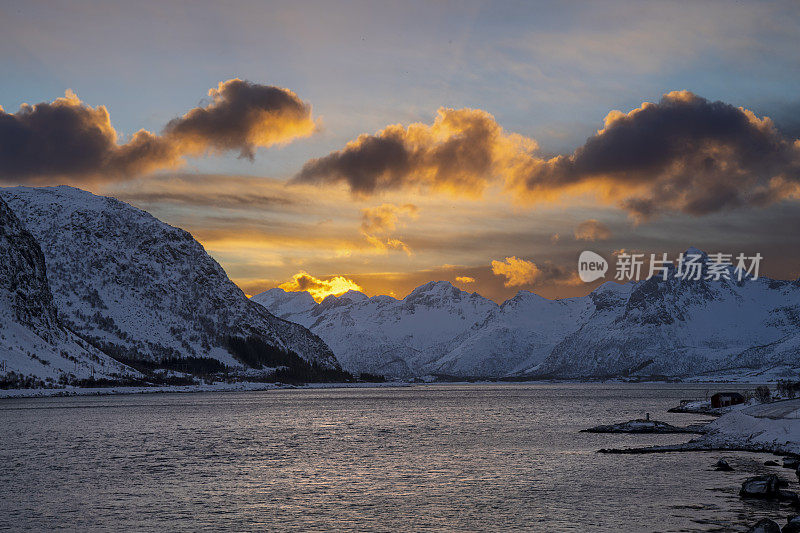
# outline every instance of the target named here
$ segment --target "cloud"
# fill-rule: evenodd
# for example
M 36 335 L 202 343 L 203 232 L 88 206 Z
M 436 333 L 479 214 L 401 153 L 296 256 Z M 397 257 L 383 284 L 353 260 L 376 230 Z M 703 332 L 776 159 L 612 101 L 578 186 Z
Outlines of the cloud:
M 512 287 L 532 284 L 538 279 L 541 274 L 540 270 L 535 263 L 512 256 L 513 257 L 506 257 L 504 261 L 493 260 L 491 264 L 492 272 L 498 276 L 502 276 L 506 278 L 504 285 L 507 287 Z
M 361 231 L 366 240 L 376 249 L 384 251 L 391 249 L 404 251 L 407 255 L 411 255 L 412 251 L 402 240 L 386 235 L 396 229 L 401 217 L 416 218 L 419 210 L 417 206 L 412 204 L 399 205 L 385 203 L 379 206 L 362 209 Z
M 184 157 L 238 150 L 241 156 L 252 158 L 257 148 L 288 142 L 296 138 L 309 136 L 315 129 L 310 107 L 289 90 L 232 79 L 209 91 L 210 104 L 193 109 L 168 123 L 160 136 L 142 129 L 135 133 L 128 142 L 119 145 L 117 132 L 111 124 L 108 110 L 103 106 L 92 107 L 84 103 L 71 91 L 51 103 L 23 104 L 17 113 L 6 113 L 0 106 L 0 173 L 4 181 L 42 183 L 65 178 L 110 181 L 181 166 Z
M 763 206 L 781 199 L 797 197 L 800 174 L 800 144 L 783 136 L 768 118 L 759 118 L 750 111 L 720 102 L 711 102 L 685 90 L 665 94 L 658 104 L 647 103 L 628 113 L 613 111 L 605 118 L 605 126 L 572 154 L 534 162 L 517 189 L 533 200 L 538 194 L 551 195 L 555 191 L 599 189 L 609 199 L 616 201 L 634 217 L 645 219 L 665 211 L 679 211 L 694 215 L 702 215 L 728 208 L 743 206 Z
M 468 284 L 475 283 L 475 278 L 467 276 L 458 276 L 454 279 L 459 283 Z
M 440 109 L 433 124 L 393 125 L 374 135 L 362 135 L 339 151 L 307 162 L 295 177 L 294 182 L 345 183 L 357 197 L 393 189 L 429 189 L 469 196 L 481 196 L 490 185 L 499 184 L 518 201 L 530 203 L 549 202 L 576 195 L 591 195 L 603 203 L 616 204 L 640 221 L 671 210 L 698 216 L 740 206 L 763 206 L 785 199 L 800 197 L 800 142 L 782 134 L 768 117 L 760 118 L 750 111 L 721 102 L 711 102 L 685 90 L 666 93 L 658 103 L 646 103 L 627 113 L 611 111 L 602 128 L 571 154 L 543 158 L 534 139 L 504 132 L 489 113 L 472 109 Z
M 346 183 L 354 194 L 364 196 L 380 191 L 413 187 L 447 191 L 456 194 L 479 196 L 494 178 L 513 162 L 517 155 L 536 148 L 535 142 L 517 135 L 505 134 L 492 115 L 481 110 L 469 109 L 459 110 L 440 108 L 432 126 L 416 123 L 407 126 L 392 125 L 374 135 L 361 135 L 342 149 L 324 157 L 308 161 L 294 178 L 294 182 L 317 183 Z
M 375 207 L 362 209 L 362 218 L 361 229 L 366 232 L 391 231 L 395 229 L 401 216 L 406 215 L 412 218 L 416 218 L 419 210 L 417 206 L 413 204 L 407 204 L 399 206 L 389 203 L 385 203 Z
M 327 295 L 340 295 L 350 290 L 362 291 L 362 288 L 355 282 L 342 276 L 335 276 L 328 279 L 320 279 L 302 271 L 293 276 L 291 280 L 279 285 L 279 288 L 291 292 L 308 291 L 317 302 L 322 301 Z
M 209 90 L 210 105 L 194 108 L 181 117 L 171 120 L 164 129 L 163 135 L 180 146 L 183 152 L 197 155 L 212 151 L 218 152 L 239 151 L 241 156 L 253 159 L 256 149 L 289 142 L 294 139 L 309 136 L 315 131 L 316 126 L 311 116 L 311 107 L 290 90 L 276 87 L 256 84 L 238 78 L 219 83 L 218 88 Z
M 574 236 L 576 240 L 591 241 L 602 240 L 606 240 L 610 238 L 612 234 L 609 228 L 604 224 L 595 219 L 588 219 L 578 224 L 574 232 Z

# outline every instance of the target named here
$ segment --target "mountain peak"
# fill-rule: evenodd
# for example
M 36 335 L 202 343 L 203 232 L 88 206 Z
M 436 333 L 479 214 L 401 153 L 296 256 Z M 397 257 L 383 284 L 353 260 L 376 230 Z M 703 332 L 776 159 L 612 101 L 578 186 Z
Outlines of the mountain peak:
M 369 299 L 367 295 L 359 291 L 353 290 L 352 289 L 338 296 L 337 298 L 346 298 L 351 300 L 355 302 L 363 301 Z
M 409 296 L 422 294 L 447 293 L 455 291 L 462 292 L 448 281 L 441 280 L 439 281 L 431 281 L 419 286 L 412 291 Z
M 699 255 L 705 258 L 707 255 L 705 252 L 693 246 L 691 246 L 684 252 L 684 256 L 697 255 Z

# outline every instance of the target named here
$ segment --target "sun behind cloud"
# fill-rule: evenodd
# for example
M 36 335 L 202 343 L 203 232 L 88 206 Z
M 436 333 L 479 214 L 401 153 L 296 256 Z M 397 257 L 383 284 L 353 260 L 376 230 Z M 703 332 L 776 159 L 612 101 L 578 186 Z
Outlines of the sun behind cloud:
M 317 302 L 321 302 L 324 298 L 330 295 L 338 296 L 345 293 L 350 290 L 360 291 L 364 290 L 358 284 L 351 280 L 342 276 L 336 276 L 329 279 L 323 279 L 317 278 L 303 271 L 294 275 L 291 280 L 279 285 L 279 288 L 289 292 L 294 292 L 307 291 Z

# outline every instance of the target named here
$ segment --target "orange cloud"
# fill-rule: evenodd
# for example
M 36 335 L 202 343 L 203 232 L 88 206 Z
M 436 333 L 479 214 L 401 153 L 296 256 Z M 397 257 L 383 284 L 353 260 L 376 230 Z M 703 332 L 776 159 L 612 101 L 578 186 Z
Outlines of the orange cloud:
M 418 216 L 418 207 L 412 204 L 407 204 L 400 206 L 388 203 L 375 207 L 362 209 L 362 215 L 361 230 L 362 234 L 370 245 L 379 250 L 386 251 L 390 249 L 401 250 L 408 255 L 412 254 L 411 249 L 400 239 L 387 236 L 386 234 L 396 229 L 402 216 L 413 218 Z
M 491 264 L 492 272 L 496 275 L 506 277 L 504 284 L 507 287 L 521 286 L 534 283 L 539 277 L 541 272 L 535 263 L 512 256 L 513 257 L 506 257 L 504 261 L 493 260 Z
M 612 234 L 609 228 L 604 224 L 595 219 L 588 219 L 578 224 L 574 232 L 574 236 L 576 240 L 591 241 L 602 240 L 606 240 L 610 238 Z
M 475 278 L 467 276 L 458 276 L 454 279 L 459 283 L 468 284 L 475 283 Z
M 345 182 L 355 195 L 367 195 L 382 190 L 418 187 L 444 191 L 469 196 L 480 196 L 486 188 L 498 175 L 511 171 L 524 160 L 525 156 L 537 148 L 535 141 L 513 134 L 506 134 L 490 114 L 481 110 L 440 108 L 432 125 L 415 123 L 408 126 L 392 125 L 374 135 L 362 135 L 338 151 L 321 158 L 308 161 L 294 178 L 295 182 L 318 183 Z
M 340 295 L 350 290 L 362 291 L 362 288 L 355 282 L 342 276 L 335 276 L 328 279 L 322 279 L 312 276 L 306 272 L 302 271 L 293 276 L 291 280 L 279 285 L 279 288 L 291 292 L 308 291 L 317 302 L 321 301 L 326 297 L 330 295 Z

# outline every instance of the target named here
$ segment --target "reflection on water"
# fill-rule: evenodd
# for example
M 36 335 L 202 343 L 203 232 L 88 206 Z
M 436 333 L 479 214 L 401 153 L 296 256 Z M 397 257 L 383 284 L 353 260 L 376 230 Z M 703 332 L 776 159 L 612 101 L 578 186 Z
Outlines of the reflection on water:
M 618 435 L 579 433 L 584 427 L 650 415 L 673 424 L 700 422 L 708 418 L 664 412 L 682 398 L 705 396 L 708 385 L 594 384 L 585 385 L 476 384 L 472 385 L 427 385 L 404 388 L 342 389 L 9 400 L 0 402 L 0 528 L 40 530 L 59 526 L 80 529 L 196 530 L 311 529 L 391 530 L 426 529 L 461 530 L 706 531 L 740 527 L 765 515 L 782 522 L 789 508 L 741 501 L 737 494 L 742 478 L 762 470 L 768 455 L 743 453 L 678 453 L 637 456 L 596 454 L 598 448 L 686 441 L 690 435 Z M 729 458 L 735 472 L 716 472 L 710 467 L 721 455 Z

